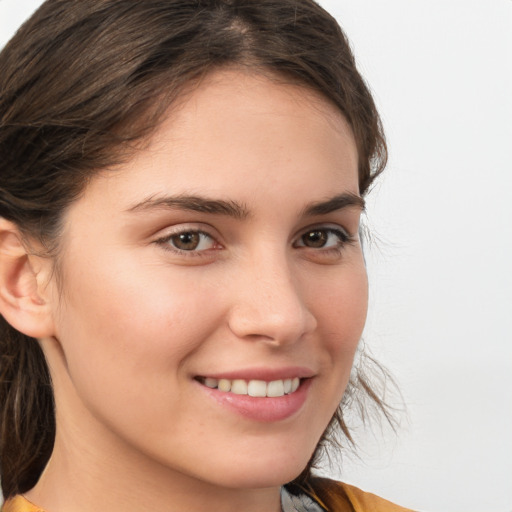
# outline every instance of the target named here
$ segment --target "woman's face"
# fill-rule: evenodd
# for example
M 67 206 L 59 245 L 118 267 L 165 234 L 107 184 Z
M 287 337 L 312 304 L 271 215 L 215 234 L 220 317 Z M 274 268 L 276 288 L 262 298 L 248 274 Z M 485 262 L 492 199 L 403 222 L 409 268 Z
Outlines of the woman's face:
M 362 205 L 358 190 L 357 153 L 352 131 L 337 110 L 315 94 L 301 88 L 232 70 L 214 73 L 177 106 L 149 143 L 130 163 L 96 176 L 66 214 L 60 268 L 61 288 L 53 294 L 55 340 L 43 340 L 55 386 L 59 436 L 56 448 L 73 445 L 79 457 L 97 457 L 120 464 L 136 463 L 149 471 L 157 467 L 176 475 L 230 488 L 276 486 L 294 478 L 306 465 L 342 397 L 365 320 L 367 305 L 367 278 L 357 231 Z

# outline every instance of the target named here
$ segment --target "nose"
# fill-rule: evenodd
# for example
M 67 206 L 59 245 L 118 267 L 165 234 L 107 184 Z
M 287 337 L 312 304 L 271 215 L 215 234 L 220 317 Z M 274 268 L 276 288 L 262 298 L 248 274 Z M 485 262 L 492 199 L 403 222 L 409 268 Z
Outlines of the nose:
M 233 296 L 233 302 L 229 317 L 229 327 L 238 338 L 260 340 L 275 346 L 288 345 L 300 340 L 304 335 L 314 331 L 317 325 L 317 320 L 304 299 L 305 294 L 299 278 L 295 274 L 284 256 L 277 258 L 268 256 L 263 258 L 251 258 L 251 265 L 245 265 L 239 271 L 235 284 L 236 292 Z

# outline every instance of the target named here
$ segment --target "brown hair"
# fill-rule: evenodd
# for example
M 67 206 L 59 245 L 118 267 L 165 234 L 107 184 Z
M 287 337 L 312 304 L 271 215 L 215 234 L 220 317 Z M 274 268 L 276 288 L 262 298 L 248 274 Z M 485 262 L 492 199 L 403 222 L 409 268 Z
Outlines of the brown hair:
M 153 131 L 169 106 L 187 86 L 217 68 L 230 65 L 244 66 L 314 89 L 338 107 L 352 127 L 359 152 L 359 190 L 364 195 L 377 175 L 383 170 L 386 160 L 386 147 L 379 117 L 369 90 L 358 72 L 347 39 L 334 19 L 312 0 L 47 0 L 21 28 L 0 54 L 0 216 L 14 222 L 26 236 L 42 243 L 50 256 L 57 253 L 59 225 L 66 207 L 76 199 L 95 172 L 126 160 L 139 142 Z M 51 453 L 55 435 L 53 398 L 48 368 L 37 341 L 17 332 L 0 317 L 0 474 L 5 497 L 26 491 L 35 485 Z M 344 400 L 352 400 L 356 389 L 362 390 L 385 412 L 385 406 L 362 374 L 355 375 Z M 341 404 L 314 456 L 336 426 L 341 428 L 348 440 L 352 440 L 344 418 Z M 308 478 L 315 456 L 299 479 Z

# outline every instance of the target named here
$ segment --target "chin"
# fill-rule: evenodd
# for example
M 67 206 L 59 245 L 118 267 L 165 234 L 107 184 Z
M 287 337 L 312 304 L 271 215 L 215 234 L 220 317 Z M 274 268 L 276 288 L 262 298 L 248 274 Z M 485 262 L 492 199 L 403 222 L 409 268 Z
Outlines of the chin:
M 226 468 L 225 472 L 221 473 L 221 467 L 217 475 L 217 485 L 240 489 L 244 488 L 248 489 L 267 488 L 281 486 L 293 480 L 301 474 L 309 462 L 311 455 L 306 456 L 299 459 L 288 451 L 280 456 L 275 456 L 270 458 L 262 458 L 258 460 L 248 460 L 247 463 L 236 464 L 233 468 Z

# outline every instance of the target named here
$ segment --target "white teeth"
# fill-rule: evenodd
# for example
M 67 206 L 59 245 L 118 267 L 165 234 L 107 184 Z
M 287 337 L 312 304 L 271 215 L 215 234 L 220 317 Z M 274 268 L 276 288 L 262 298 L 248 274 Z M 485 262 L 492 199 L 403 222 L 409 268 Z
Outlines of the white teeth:
M 218 386 L 218 380 L 213 378 L 205 378 L 204 383 L 207 387 L 212 388 L 217 388 Z
M 248 395 L 254 397 L 267 397 L 267 384 L 265 381 L 255 380 L 251 380 L 248 384 Z
M 300 387 L 300 379 L 297 377 L 291 379 L 278 380 L 267 382 L 260 380 L 254 380 L 246 381 L 242 379 L 238 379 L 232 380 L 226 379 L 204 378 L 202 381 L 205 386 L 225 392 L 229 392 L 240 395 L 248 395 L 254 397 L 280 397 L 294 392 Z
M 218 383 L 218 389 L 225 392 L 229 392 L 231 389 L 231 381 L 227 379 L 220 379 Z
M 284 384 L 282 380 L 276 380 L 278 381 L 273 381 L 268 383 L 267 388 L 267 396 L 270 397 L 279 397 L 284 395 L 285 394 L 284 389 Z
M 243 395 L 247 395 L 248 391 L 248 385 L 246 381 L 242 380 L 233 380 L 231 386 L 231 392 L 236 394 Z

